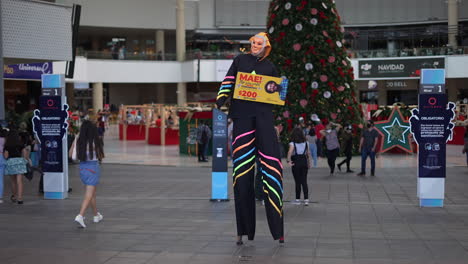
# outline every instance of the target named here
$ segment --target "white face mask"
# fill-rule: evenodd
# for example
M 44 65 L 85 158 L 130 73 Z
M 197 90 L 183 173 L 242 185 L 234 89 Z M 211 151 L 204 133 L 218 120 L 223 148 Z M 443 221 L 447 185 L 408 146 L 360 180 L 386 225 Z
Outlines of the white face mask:
M 251 54 L 255 56 L 258 56 L 262 54 L 266 45 L 266 40 L 261 36 L 255 36 L 252 41 L 251 44 Z

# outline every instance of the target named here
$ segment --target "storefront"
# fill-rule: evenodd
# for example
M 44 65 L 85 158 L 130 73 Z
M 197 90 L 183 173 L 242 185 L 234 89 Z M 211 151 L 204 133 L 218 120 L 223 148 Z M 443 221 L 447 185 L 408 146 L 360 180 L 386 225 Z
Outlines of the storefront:
M 418 92 L 420 69 L 425 68 L 445 68 L 445 57 L 421 57 L 419 58 L 398 58 L 376 59 L 359 59 L 358 64 L 359 69 L 358 77 L 356 82 L 359 93 L 359 98 L 360 102 L 370 104 L 376 104 L 380 106 L 392 105 L 396 103 L 401 103 L 405 105 L 417 105 L 418 101 Z
M 53 71 L 51 62 L 45 62 L 43 63 L 17 64 L 11 65 L 4 65 L 3 72 L 5 81 L 4 84 L 5 104 L 7 112 L 13 112 L 19 114 L 33 110 L 37 108 L 39 97 L 41 94 L 41 74 L 51 74 Z

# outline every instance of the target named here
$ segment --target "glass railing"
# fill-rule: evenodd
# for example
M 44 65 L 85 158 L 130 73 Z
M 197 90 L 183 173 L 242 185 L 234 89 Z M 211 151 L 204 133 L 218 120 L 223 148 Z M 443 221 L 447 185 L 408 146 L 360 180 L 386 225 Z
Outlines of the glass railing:
M 447 47 L 439 47 L 437 48 L 417 48 L 409 49 L 389 50 L 385 49 L 377 50 L 347 50 L 348 56 L 351 58 L 373 58 L 423 56 L 434 56 L 457 55 L 464 55 L 468 54 L 468 47 L 459 47 L 455 48 Z M 159 61 L 176 61 L 177 57 L 175 53 L 166 53 L 163 55 L 139 53 L 140 52 L 127 52 L 124 54 L 116 54 L 109 51 L 79 51 L 77 55 L 83 56 L 89 59 L 120 60 L 136 60 Z M 235 51 L 221 51 L 217 52 L 207 51 L 191 50 L 186 52 L 186 60 L 206 59 L 207 60 L 219 60 L 223 59 L 228 60 L 232 59 L 241 53 L 239 50 Z
M 163 61 L 176 61 L 177 57 L 175 53 L 165 53 L 164 55 L 150 54 L 141 53 L 135 52 L 127 52 L 124 54 L 119 54 L 113 53 L 109 51 L 85 51 L 81 50 L 77 52 L 77 56 L 82 56 L 91 59 L 116 60 L 140 60 Z M 220 52 L 194 51 L 186 51 L 186 60 L 207 59 L 232 59 L 236 56 L 242 52 L 238 51 L 224 51 Z
M 113 53 L 109 51 L 79 51 L 76 55 L 85 57 L 89 59 L 117 60 L 139 60 L 162 61 L 176 61 L 176 53 L 165 53 L 164 55 L 150 54 L 135 52 L 116 53 Z
M 468 47 L 459 47 L 455 48 L 447 47 L 439 47 L 435 48 L 417 48 L 409 49 L 387 50 L 389 49 L 381 50 L 349 50 L 347 51 L 350 58 L 363 58 L 396 57 L 422 56 L 435 56 L 458 55 L 464 55 L 468 54 Z

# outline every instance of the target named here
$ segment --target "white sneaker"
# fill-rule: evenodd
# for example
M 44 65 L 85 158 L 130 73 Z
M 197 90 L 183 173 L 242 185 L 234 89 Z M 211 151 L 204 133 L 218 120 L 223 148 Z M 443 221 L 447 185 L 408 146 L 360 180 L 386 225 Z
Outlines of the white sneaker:
M 295 199 L 292 203 L 292 204 L 299 205 L 301 204 L 301 201 L 299 199 Z
M 75 218 L 74 222 L 75 221 L 79 226 L 77 227 L 86 228 L 86 226 L 84 222 L 84 218 L 85 219 L 82 215 L 78 214 Z
M 309 199 L 305 199 L 304 202 L 304 206 L 308 206 L 309 204 Z
M 94 223 L 98 223 L 103 220 L 103 216 L 98 212 L 96 216 L 93 217 L 93 221 Z

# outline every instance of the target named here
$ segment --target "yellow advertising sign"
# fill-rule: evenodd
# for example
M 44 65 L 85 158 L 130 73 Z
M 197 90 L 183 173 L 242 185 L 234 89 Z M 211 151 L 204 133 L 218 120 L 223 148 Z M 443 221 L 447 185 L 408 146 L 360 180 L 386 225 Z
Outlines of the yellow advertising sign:
M 234 92 L 233 97 L 235 99 L 251 101 L 271 104 L 284 105 L 286 97 L 287 89 L 287 80 L 285 79 L 276 77 L 238 72 L 236 79 L 236 83 Z

